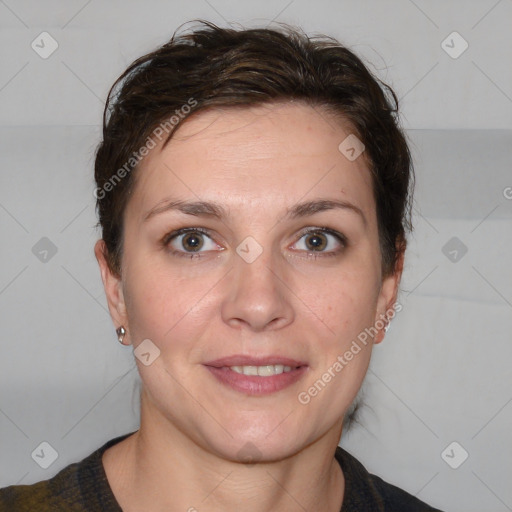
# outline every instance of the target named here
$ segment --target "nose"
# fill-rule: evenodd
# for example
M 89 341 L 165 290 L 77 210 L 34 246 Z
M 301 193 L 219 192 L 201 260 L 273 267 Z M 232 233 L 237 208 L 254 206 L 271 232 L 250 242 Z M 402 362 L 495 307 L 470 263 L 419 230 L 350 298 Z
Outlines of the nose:
M 294 311 L 291 301 L 293 294 L 290 288 L 290 284 L 286 282 L 289 274 L 288 263 L 266 249 L 252 262 L 243 258 L 237 252 L 233 256 L 233 269 L 229 274 L 226 294 L 222 303 L 221 312 L 223 321 L 232 327 L 238 329 L 247 329 L 255 332 L 259 331 L 281 329 L 294 321 Z

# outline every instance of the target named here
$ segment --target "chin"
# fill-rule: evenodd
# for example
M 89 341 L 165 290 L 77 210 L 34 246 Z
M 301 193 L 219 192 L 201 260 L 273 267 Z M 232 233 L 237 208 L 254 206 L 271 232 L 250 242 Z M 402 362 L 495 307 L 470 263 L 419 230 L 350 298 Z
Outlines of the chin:
M 216 453 L 220 457 L 235 462 L 250 464 L 260 462 L 273 462 L 285 459 L 297 453 L 304 447 L 308 445 L 312 436 L 307 436 L 303 424 L 300 429 L 296 424 L 286 426 L 286 415 L 271 414 L 264 422 L 261 418 L 251 423 L 247 421 L 230 424 L 228 428 L 229 434 L 219 436 L 214 433 L 205 436 L 206 443 L 210 444 L 209 451 Z
M 228 446 L 216 446 L 218 455 L 227 460 L 245 464 L 267 463 L 276 462 L 292 456 L 300 450 L 300 445 L 296 439 L 292 442 L 284 443 L 284 440 L 276 439 L 270 441 L 263 434 L 260 438 L 255 438 L 251 439 L 241 436 L 232 440 Z

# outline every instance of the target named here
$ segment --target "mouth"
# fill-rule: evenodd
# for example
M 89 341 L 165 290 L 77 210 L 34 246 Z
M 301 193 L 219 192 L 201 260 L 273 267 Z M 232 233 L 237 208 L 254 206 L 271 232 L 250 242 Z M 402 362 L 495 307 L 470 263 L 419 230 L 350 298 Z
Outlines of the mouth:
M 278 356 L 255 357 L 241 356 L 230 356 L 203 364 L 220 383 L 236 391 L 249 395 L 266 395 L 280 391 L 292 385 L 302 378 L 309 366 L 304 362 Z
M 226 367 L 230 369 L 230 370 L 243 375 L 252 376 L 268 377 L 273 375 L 277 375 L 281 374 L 285 372 L 288 373 L 292 371 L 292 367 L 280 364 L 276 365 L 271 365 L 255 366 L 251 365 L 237 366 Z

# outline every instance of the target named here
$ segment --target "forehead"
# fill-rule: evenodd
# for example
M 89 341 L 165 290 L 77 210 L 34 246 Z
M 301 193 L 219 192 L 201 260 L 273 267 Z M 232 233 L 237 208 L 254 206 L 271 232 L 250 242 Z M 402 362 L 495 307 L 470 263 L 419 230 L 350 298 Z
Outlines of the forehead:
M 140 217 L 155 204 L 169 196 L 220 202 L 228 208 L 249 210 L 253 207 L 269 212 L 281 209 L 300 200 L 322 197 L 336 198 L 353 201 L 370 216 L 374 207 L 371 180 L 364 153 L 352 162 L 339 150 L 339 145 L 352 133 L 350 127 L 326 112 L 301 103 L 290 102 L 252 107 L 216 109 L 200 112 L 182 122 L 166 146 L 160 143 L 146 156 L 136 173 L 136 182 L 130 208 Z

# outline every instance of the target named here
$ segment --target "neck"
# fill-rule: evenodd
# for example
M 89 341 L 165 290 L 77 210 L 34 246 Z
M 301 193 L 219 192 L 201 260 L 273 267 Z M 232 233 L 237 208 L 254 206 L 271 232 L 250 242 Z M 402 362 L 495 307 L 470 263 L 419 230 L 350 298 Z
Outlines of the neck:
M 141 407 L 141 427 L 136 433 L 112 448 L 104 456 L 104 466 L 115 497 L 124 511 L 145 510 L 149 512 L 156 510 L 199 512 L 206 510 L 213 512 L 239 512 L 241 503 L 245 512 L 268 512 L 276 510 L 287 512 L 302 510 L 325 510 L 331 512 L 339 512 L 343 498 L 344 488 L 344 478 L 340 467 L 333 454 L 340 437 L 340 432 L 330 432 L 299 452 L 283 460 L 272 462 L 244 464 L 225 459 L 205 450 L 165 420 L 156 421 Z

